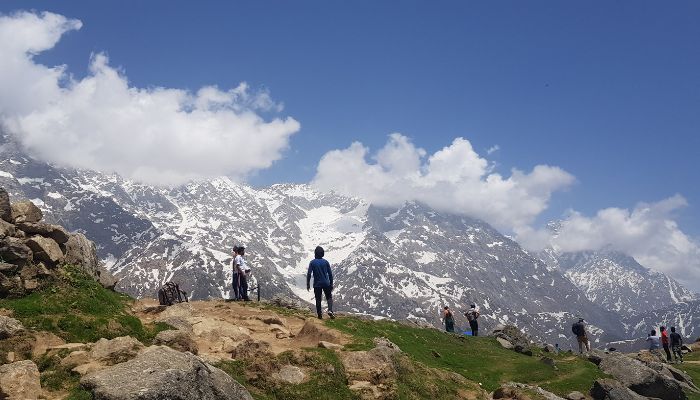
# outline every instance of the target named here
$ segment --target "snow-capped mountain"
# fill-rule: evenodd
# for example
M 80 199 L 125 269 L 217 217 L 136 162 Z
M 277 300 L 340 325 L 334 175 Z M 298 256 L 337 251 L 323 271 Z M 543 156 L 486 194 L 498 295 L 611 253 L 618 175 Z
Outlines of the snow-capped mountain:
M 659 310 L 681 302 L 691 301 L 697 298 L 696 294 L 690 291 L 665 274 L 647 268 L 641 265 L 632 257 L 618 251 L 610 250 L 604 250 L 595 252 L 566 253 L 559 256 L 559 265 L 566 271 L 565 275 L 577 286 L 583 291 L 590 300 L 602 306 L 606 309 L 627 316 L 635 315 L 653 310 Z
M 48 219 L 85 233 L 98 244 L 98 250 L 110 270 L 121 279 L 119 289 L 136 296 L 154 296 L 158 287 L 167 280 L 179 281 L 193 298 L 229 297 L 231 248 L 238 243 L 247 245 L 247 258 L 264 297 L 279 293 L 310 300 L 312 295 L 305 288 L 306 269 L 317 245 L 323 246 L 336 274 L 336 299 L 339 309 L 397 319 L 413 319 L 439 326 L 439 311 L 444 304 L 461 311 L 474 301 L 482 309 L 484 330 L 495 323 L 514 323 L 537 338 L 566 346 L 572 322 L 581 315 L 591 323 L 590 332 L 601 343 L 626 337 L 620 317 L 597 300 L 593 302 L 557 268 L 546 264 L 482 221 L 440 213 L 420 204 L 408 203 L 397 209 L 378 208 L 361 200 L 316 191 L 308 185 L 285 184 L 256 189 L 222 178 L 171 188 L 146 186 L 111 175 L 55 167 L 29 158 L 6 137 L 0 140 L 0 183 L 14 199 L 29 198 L 43 209 Z M 467 323 L 458 319 L 458 327 Z

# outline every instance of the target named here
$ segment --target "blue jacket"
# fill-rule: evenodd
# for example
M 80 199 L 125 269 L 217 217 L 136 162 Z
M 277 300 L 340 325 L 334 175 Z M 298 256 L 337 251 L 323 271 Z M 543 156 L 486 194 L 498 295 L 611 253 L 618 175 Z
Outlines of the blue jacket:
M 311 261 L 308 268 L 307 277 L 307 288 L 310 282 L 311 276 L 313 273 L 314 281 L 313 288 L 333 287 L 333 275 L 328 261 L 322 258 L 316 258 Z

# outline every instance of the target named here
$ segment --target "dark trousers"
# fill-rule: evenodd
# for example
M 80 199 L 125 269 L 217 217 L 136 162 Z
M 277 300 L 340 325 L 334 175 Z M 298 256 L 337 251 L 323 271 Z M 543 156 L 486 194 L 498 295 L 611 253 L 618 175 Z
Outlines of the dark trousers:
M 667 361 L 672 361 L 672 358 L 670 350 L 668 344 L 663 344 L 663 348 L 665 352 L 667 357 Z
M 320 319 L 322 316 L 322 310 L 321 305 L 322 297 L 322 293 L 325 294 L 326 301 L 327 301 L 329 313 L 333 311 L 332 291 L 332 287 L 314 287 L 314 291 L 316 303 L 316 307 L 317 315 Z
M 683 361 L 682 347 L 679 345 L 673 345 L 672 348 L 673 355 L 676 360 L 681 359 L 679 360 Z
M 249 297 L 248 296 L 248 288 L 247 275 L 244 273 L 240 273 L 242 274 L 239 274 L 240 285 L 239 292 L 240 298 L 241 298 L 246 301 L 250 301 Z
M 232 281 L 233 297 L 234 300 L 239 300 L 240 298 L 240 278 L 239 273 L 234 272 Z
M 469 324 L 472 332 L 472 336 L 478 336 L 478 324 L 477 320 L 471 320 L 473 321 L 469 321 Z

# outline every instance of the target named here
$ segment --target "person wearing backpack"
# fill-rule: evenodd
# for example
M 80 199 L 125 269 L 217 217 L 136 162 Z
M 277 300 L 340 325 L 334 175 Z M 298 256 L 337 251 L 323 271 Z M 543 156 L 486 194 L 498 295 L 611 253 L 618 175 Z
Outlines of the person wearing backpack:
M 452 312 L 449 308 L 448 306 L 445 306 L 442 315 L 443 313 L 443 319 L 445 326 L 446 331 L 449 332 L 454 332 L 454 317 Z
M 589 340 L 588 340 L 585 328 L 585 322 L 583 318 L 579 318 L 579 321 L 573 324 L 572 325 L 572 334 L 576 335 L 580 354 L 583 354 L 585 348 L 587 353 L 591 351 Z
M 317 246 L 314 252 L 315 258 L 310 262 L 307 273 L 307 291 L 310 291 L 310 282 L 312 274 L 314 281 L 313 285 L 316 304 L 317 317 L 322 320 L 322 307 L 321 309 L 322 294 L 324 294 L 328 305 L 328 314 L 331 319 L 335 318 L 333 310 L 332 292 L 333 288 L 333 276 L 329 262 L 323 258 L 325 254 L 324 250 L 321 246 Z
M 465 314 L 469 323 L 471 330 L 473 336 L 478 336 L 478 319 L 480 315 L 479 311 L 475 304 L 471 304 L 469 310 Z
M 238 270 L 240 286 L 239 289 L 239 295 L 242 300 L 246 301 L 250 301 L 248 294 L 248 278 L 251 269 L 247 265 L 244 258 L 245 252 L 245 247 L 240 245 L 237 249 L 237 254 L 234 260 L 234 268 Z
M 677 363 L 680 358 L 680 363 L 683 363 L 682 344 L 683 346 L 682 336 L 676 332 L 676 328 L 671 326 L 670 331 L 671 329 L 670 339 L 672 352 L 674 357 L 674 361 Z
M 672 359 L 670 349 L 670 341 L 668 333 L 665 327 L 661 325 L 660 329 L 661 335 L 661 341 L 665 354 L 666 352 L 667 362 L 671 363 Z

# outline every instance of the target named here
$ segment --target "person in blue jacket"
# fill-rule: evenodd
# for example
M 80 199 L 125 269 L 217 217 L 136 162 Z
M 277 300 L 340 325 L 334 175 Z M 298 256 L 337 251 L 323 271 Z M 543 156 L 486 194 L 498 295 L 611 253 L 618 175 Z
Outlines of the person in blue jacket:
M 328 314 L 332 320 L 334 319 L 332 295 L 333 285 L 333 276 L 329 262 L 324 259 L 324 250 L 321 246 L 317 246 L 315 250 L 315 259 L 310 262 L 307 274 L 307 291 L 310 291 L 310 281 L 312 274 L 314 279 L 313 285 L 316 303 L 317 318 L 322 319 L 322 310 L 321 305 L 322 297 L 322 293 L 324 294 L 328 305 Z

